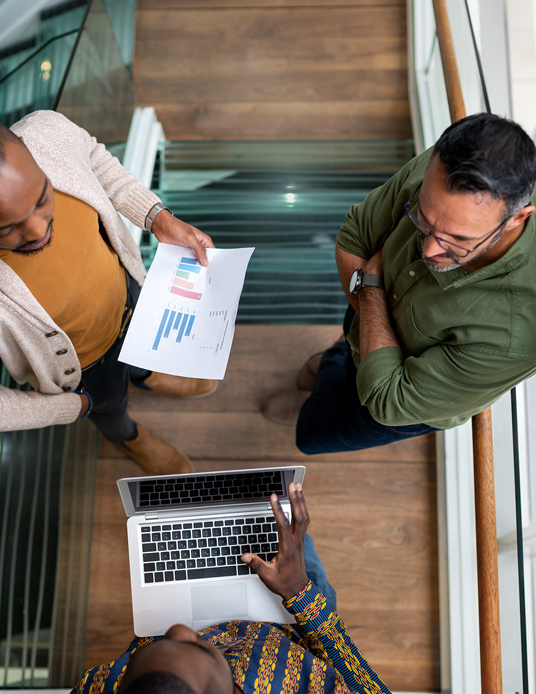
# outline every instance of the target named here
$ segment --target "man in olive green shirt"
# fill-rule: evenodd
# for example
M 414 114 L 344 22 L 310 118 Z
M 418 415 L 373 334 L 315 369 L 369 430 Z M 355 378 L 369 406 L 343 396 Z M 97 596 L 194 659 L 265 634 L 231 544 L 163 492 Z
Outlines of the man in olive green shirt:
M 336 255 L 341 281 L 351 306 L 345 322 L 346 342 L 340 343 L 324 353 L 311 395 L 305 401 L 297 423 L 297 442 L 300 449 L 308 454 L 361 449 L 461 424 L 496 401 L 504 393 L 536 371 L 536 227 L 531 197 L 536 179 L 536 148 L 526 133 L 515 123 L 493 115 L 476 114 L 451 125 L 432 149 L 410 161 L 398 174 L 349 211 L 337 237 Z

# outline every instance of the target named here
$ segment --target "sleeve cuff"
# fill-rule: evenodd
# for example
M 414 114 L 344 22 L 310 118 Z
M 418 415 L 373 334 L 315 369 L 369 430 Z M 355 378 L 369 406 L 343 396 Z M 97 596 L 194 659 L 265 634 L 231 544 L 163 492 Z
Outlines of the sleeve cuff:
M 333 627 L 333 621 L 339 619 L 337 614 L 328 602 L 327 599 L 310 580 L 307 585 L 297 594 L 288 600 L 282 602 L 286 609 L 295 617 L 297 624 L 307 631 L 313 631 L 317 633 L 321 633 L 326 630 Z

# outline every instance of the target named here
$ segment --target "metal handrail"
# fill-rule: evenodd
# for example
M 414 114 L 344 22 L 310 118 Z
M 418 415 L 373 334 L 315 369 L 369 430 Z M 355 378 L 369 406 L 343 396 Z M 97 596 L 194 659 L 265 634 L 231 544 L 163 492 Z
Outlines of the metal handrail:
M 496 519 L 491 408 L 472 417 L 475 500 L 479 617 L 481 678 L 482 691 L 488 694 L 502 694 L 502 667 L 501 650 Z M 454 122 L 466 116 L 466 111 L 446 4 L 446 0 L 433 0 L 435 20 L 451 120 Z

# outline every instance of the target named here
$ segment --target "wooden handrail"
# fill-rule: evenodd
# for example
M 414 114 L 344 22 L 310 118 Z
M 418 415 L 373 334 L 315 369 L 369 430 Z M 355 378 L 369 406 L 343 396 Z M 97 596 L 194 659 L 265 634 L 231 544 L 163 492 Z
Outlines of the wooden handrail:
M 474 477 L 475 489 L 475 513 L 477 556 L 480 645 L 481 680 L 481 690 L 487 694 L 502 694 L 502 672 L 498 572 L 494 472 L 491 413 L 489 409 L 472 417 Z M 447 9 L 445 0 L 433 0 L 436 27 L 451 119 L 452 123 L 466 116 L 466 112 Z
M 457 63 L 451 29 L 446 4 L 446 0 L 433 0 L 433 4 L 436 24 L 436 29 L 444 75 L 451 122 L 455 122 L 466 116 L 466 111 Z
M 495 501 L 491 409 L 489 409 L 473 417 L 473 441 L 475 500 L 478 576 L 480 649 L 482 691 L 491 694 L 501 694 L 502 688 L 499 593 Z

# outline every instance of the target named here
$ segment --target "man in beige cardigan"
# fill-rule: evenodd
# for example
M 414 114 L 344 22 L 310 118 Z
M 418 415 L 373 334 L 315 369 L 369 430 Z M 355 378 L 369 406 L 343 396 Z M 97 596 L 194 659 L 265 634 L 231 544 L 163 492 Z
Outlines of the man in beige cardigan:
M 30 383 L 34 391 L 22 391 L 0 386 L 0 432 L 69 423 L 88 415 L 105 435 L 153 475 L 188 471 L 193 468 L 187 456 L 129 418 L 127 411 L 129 382 L 142 388 L 191 398 L 210 394 L 216 388 L 213 381 L 182 378 L 153 373 L 125 365 L 117 360 L 127 324 L 146 273 L 138 249 L 117 211 L 138 226 L 150 230 L 159 241 L 192 248 L 201 263 L 207 265 L 206 247 L 214 247 L 209 236 L 175 217 L 161 205 L 159 198 L 122 167 L 118 160 L 84 130 L 56 112 L 42 111 L 28 115 L 9 129 L 0 125 L 0 359 L 18 384 Z

